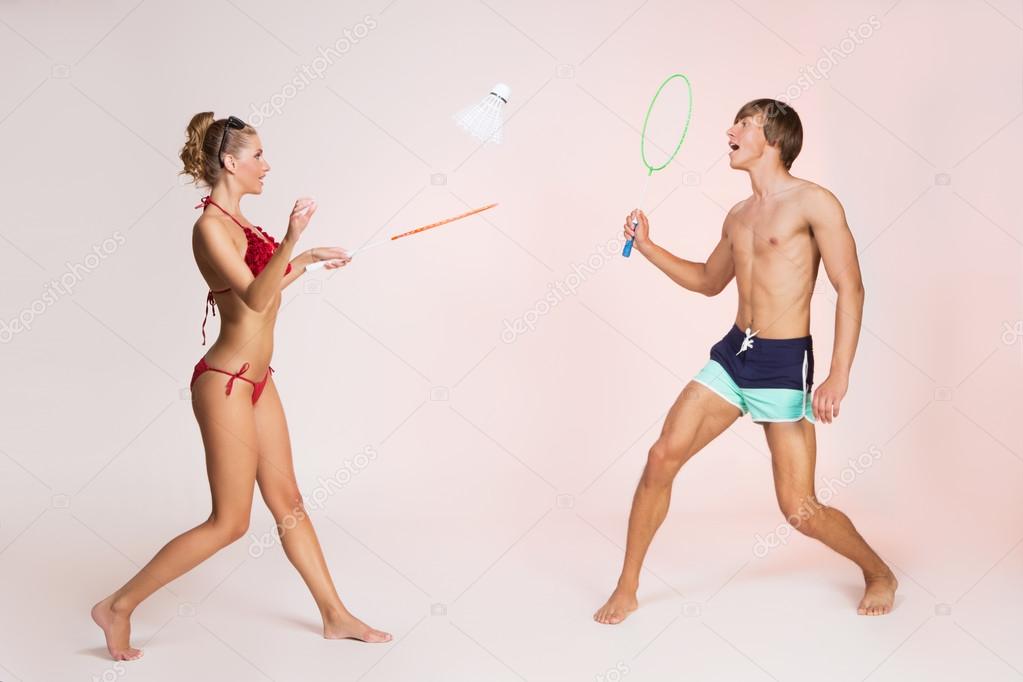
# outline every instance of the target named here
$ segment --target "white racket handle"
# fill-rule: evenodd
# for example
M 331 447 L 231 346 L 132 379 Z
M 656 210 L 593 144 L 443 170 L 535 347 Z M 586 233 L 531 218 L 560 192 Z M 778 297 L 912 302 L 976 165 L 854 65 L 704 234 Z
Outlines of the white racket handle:
M 349 254 L 350 259 L 360 252 L 368 250 L 387 243 L 393 240 L 389 239 L 385 239 L 356 249 Z M 306 267 L 307 272 L 321 269 L 325 267 L 327 263 L 334 259 L 327 259 L 314 262 Z
M 307 266 L 306 267 L 306 271 L 309 272 L 319 270 L 324 268 L 327 264 L 333 260 L 340 260 L 338 259 L 329 259 L 325 260 L 317 261 Z M 353 254 L 350 254 L 350 258 Z

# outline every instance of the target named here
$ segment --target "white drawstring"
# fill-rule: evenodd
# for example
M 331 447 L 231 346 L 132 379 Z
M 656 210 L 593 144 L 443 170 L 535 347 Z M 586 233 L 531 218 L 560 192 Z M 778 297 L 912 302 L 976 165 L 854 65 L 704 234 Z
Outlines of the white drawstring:
M 802 409 L 805 413 L 807 385 L 806 381 L 808 369 L 808 351 L 804 351 L 804 357 L 802 369 L 802 390 L 803 392 Z
M 745 331 L 745 337 L 742 342 L 739 351 L 735 354 L 738 355 L 747 350 L 753 347 L 753 339 L 752 337 L 759 333 L 759 330 L 755 332 L 751 332 L 751 328 L 747 327 Z

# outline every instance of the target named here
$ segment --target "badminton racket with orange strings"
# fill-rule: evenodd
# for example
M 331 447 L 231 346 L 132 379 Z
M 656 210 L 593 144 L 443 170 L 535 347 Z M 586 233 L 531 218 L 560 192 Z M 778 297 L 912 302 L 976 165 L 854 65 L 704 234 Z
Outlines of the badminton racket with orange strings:
M 394 235 L 386 239 L 382 240 L 360 247 L 349 254 L 349 258 L 353 258 L 356 254 L 396 240 L 414 235 L 477 214 L 490 209 L 498 205 L 497 203 L 492 203 L 455 216 L 444 219 L 406 232 Z M 328 263 L 335 259 L 324 260 L 318 261 L 306 267 L 307 271 L 323 268 Z

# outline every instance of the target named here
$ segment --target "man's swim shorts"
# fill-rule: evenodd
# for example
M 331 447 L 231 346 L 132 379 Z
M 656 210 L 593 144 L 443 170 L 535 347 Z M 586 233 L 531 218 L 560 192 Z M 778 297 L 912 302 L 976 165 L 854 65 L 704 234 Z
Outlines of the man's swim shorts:
M 749 412 L 754 422 L 795 422 L 805 417 L 812 423 L 816 423 L 812 409 L 813 360 L 812 336 L 784 339 L 767 339 L 755 337 L 756 332 L 744 332 L 734 325 L 727 334 L 711 348 L 709 361 L 694 379 L 740 409 L 742 416 Z

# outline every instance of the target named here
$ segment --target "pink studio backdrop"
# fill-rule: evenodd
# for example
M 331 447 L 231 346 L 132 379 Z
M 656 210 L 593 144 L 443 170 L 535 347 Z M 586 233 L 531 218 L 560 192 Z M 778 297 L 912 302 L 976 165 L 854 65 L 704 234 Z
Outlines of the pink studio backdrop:
M 620 225 L 642 191 L 638 130 L 654 87 L 678 70 L 694 83 L 695 105 L 689 136 L 675 163 L 650 179 L 647 204 L 654 239 L 683 258 L 702 261 L 716 244 L 725 210 L 750 192 L 746 175 L 728 168 L 724 133 L 740 104 L 755 97 L 786 96 L 802 117 L 806 141 L 792 172 L 830 188 L 842 201 L 860 253 L 867 305 L 849 393 L 836 423 L 818 426 L 818 479 L 878 551 L 902 571 L 903 620 L 867 656 L 824 640 L 824 625 L 801 634 L 858 679 L 872 670 L 934 672 L 1023 666 L 1010 637 L 1021 607 L 1023 438 L 1019 422 L 1023 325 L 1018 163 L 1023 151 L 1023 9 L 1018 2 L 557 2 L 372 2 L 0 3 L 2 236 L 3 414 L 0 442 L 0 604 L 0 669 L 21 680 L 96 675 L 106 666 L 82 609 L 117 586 L 169 539 L 209 513 L 202 447 L 185 389 L 198 357 L 205 288 L 192 259 L 190 237 L 199 192 L 175 176 L 185 125 L 198 110 L 257 120 L 271 169 L 263 196 L 245 199 L 245 214 L 280 239 L 293 200 L 309 194 L 322 205 L 299 248 L 359 244 L 497 200 L 501 206 L 481 216 L 369 252 L 339 272 L 306 276 L 284 292 L 273 361 L 291 432 L 297 472 L 340 587 L 365 619 L 408 637 L 387 660 L 368 648 L 345 648 L 351 668 L 379 680 L 419 661 L 426 669 L 550 679 L 607 671 L 626 658 L 613 634 L 585 629 L 617 576 L 632 491 L 668 407 L 734 319 L 735 284 L 711 300 L 679 289 L 639 255 L 620 258 Z M 775 569 L 848 579 L 835 607 L 852 611 L 857 578 L 850 566 L 802 538 L 762 559 L 753 548 L 780 524 L 762 430 L 745 418 L 685 467 L 647 563 L 664 609 L 677 597 L 665 584 L 703 601 L 739 569 L 725 591 L 755 603 Z M 242 658 L 275 679 L 319 679 L 326 669 L 283 659 L 317 643 L 312 626 L 261 644 L 260 617 L 283 610 L 302 623 L 316 612 L 278 548 L 253 556 L 273 521 L 257 499 L 249 536 L 155 596 L 138 630 L 168 648 L 182 647 L 175 674 L 202 675 L 189 667 L 196 640 L 228 671 Z M 513 87 L 503 145 L 480 148 L 450 118 L 502 80 Z M 805 674 L 769 631 L 752 632 L 739 618 L 714 630 L 785 680 Z M 822 269 L 812 306 L 818 385 L 828 376 L 836 296 Z M 919 630 L 918 648 L 959 652 L 946 664 L 884 656 L 923 622 L 937 623 L 945 603 L 961 628 Z M 549 627 L 579 630 L 558 646 L 528 625 L 542 607 Z M 664 627 L 666 619 L 638 627 L 634 650 Z M 633 668 L 670 653 L 663 638 Z M 199 605 L 198 623 L 178 617 L 181 603 Z M 431 629 L 431 613 L 464 631 Z

